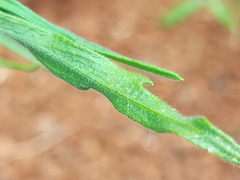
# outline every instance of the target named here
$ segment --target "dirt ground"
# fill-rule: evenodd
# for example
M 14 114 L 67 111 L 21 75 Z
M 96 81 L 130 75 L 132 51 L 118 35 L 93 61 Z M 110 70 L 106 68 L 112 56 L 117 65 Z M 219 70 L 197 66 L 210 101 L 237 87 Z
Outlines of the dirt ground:
M 222 161 L 207 153 L 198 149 L 188 142 L 174 135 L 166 134 L 157 134 L 146 129 L 118 113 L 104 97 L 93 90 L 85 91 L 80 91 L 53 76 L 45 70 L 41 69 L 33 73 L 28 73 L 0 68 L 0 180 L 74 180 L 78 179 L 99 180 L 240 180 L 240 169 Z M 222 27 L 204 10 L 198 13 L 183 23 L 170 30 L 164 30 L 157 27 L 157 18 L 171 6 L 176 1 L 172 0 L 83 0 L 26 0 L 22 2 L 34 11 L 50 21 L 71 31 L 89 40 L 107 47 L 122 54 L 175 71 L 184 78 L 185 82 L 176 82 L 168 80 L 149 74 L 144 74 L 153 80 L 155 85 L 147 88 L 152 92 L 185 115 L 204 115 L 215 125 L 233 137 L 240 144 L 240 60 L 240 35 L 232 34 Z M 19 58 L 0 48 L 1 57 Z

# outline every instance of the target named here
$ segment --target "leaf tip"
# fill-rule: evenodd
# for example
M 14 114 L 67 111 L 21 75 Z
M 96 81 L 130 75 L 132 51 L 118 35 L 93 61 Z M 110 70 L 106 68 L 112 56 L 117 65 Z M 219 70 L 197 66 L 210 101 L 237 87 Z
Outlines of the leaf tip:
M 175 73 L 171 71 L 165 71 L 167 72 L 161 75 L 163 76 L 170 79 L 178 81 L 184 81 L 184 79 L 182 77 Z
M 184 81 L 184 79 L 183 78 L 179 76 L 179 80 L 178 78 L 179 81 Z

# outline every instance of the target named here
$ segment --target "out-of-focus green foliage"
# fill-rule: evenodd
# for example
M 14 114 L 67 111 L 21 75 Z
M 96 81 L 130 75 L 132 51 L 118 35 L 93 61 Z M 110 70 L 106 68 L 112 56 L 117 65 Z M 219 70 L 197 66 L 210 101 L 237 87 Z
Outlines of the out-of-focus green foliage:
M 19 44 L 4 36 L 0 36 L 0 45 L 8 49 L 12 52 L 13 52 L 27 60 L 31 62 L 33 64 L 31 65 L 27 65 L 18 63 L 8 60 L 4 60 L 4 59 L 0 57 L 0 67 L 5 67 L 19 70 L 28 71 L 33 71 L 37 69 L 40 65 L 37 61 L 35 57 L 28 51 Z
M 188 18 L 192 16 L 193 14 L 202 9 L 205 8 L 210 12 L 212 16 L 214 16 L 217 21 L 223 26 L 230 30 L 234 30 L 236 26 L 236 20 L 237 18 L 232 11 L 231 7 L 222 0 L 185 0 L 173 6 L 170 10 L 160 17 L 159 23 L 162 27 L 167 28 L 173 27 L 174 26 Z M 238 8 L 240 8 L 240 0 L 235 0 L 236 5 L 237 4 Z
M 160 21 L 160 25 L 164 27 L 171 27 L 186 19 L 196 12 L 205 5 L 205 2 L 203 1 L 187 0 L 172 7 L 166 14 L 161 17 Z

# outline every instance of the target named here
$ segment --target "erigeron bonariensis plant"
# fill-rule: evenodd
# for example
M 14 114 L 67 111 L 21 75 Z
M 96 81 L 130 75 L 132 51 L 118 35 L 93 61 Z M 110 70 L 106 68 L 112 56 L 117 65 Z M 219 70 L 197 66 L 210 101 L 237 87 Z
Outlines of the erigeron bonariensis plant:
M 111 59 L 127 65 L 174 80 L 183 80 L 180 76 L 170 71 L 148 64 L 120 55 L 105 48 L 90 42 L 48 22 L 15 0 L 0 0 L 0 34 L 3 39 L 9 38 L 19 43 L 29 50 L 32 54 L 39 62 L 43 66 L 56 76 L 62 79 L 73 86 L 81 90 L 87 90 L 91 88 L 99 92 L 107 98 L 119 112 L 147 128 L 160 133 L 171 133 L 181 137 L 192 143 L 201 149 L 205 150 L 221 159 L 236 165 L 240 165 L 240 149 L 238 144 L 230 137 L 214 126 L 205 118 L 200 116 L 192 117 L 185 117 L 144 88 L 142 84 L 147 84 L 154 85 L 151 80 L 139 74 L 125 70 L 114 64 Z M 25 70 L 20 64 L 4 61 L 0 61 L 0 66 Z M 38 63 L 33 69 L 39 67 Z

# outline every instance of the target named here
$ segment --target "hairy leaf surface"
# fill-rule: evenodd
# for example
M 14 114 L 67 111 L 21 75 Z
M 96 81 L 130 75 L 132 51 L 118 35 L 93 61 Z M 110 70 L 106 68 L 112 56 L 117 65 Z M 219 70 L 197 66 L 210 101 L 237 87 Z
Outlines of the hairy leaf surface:
M 25 47 L 51 72 L 58 77 L 64 80 L 78 89 L 85 90 L 92 88 L 99 92 L 109 99 L 109 100 L 118 111 L 146 127 L 161 133 L 172 133 L 182 137 L 199 147 L 221 158 L 234 164 L 240 165 L 240 149 L 237 143 L 228 136 L 214 126 L 203 117 L 185 117 L 149 92 L 141 85 L 146 84 L 154 84 L 149 79 L 141 75 L 124 70 L 113 63 L 108 58 L 118 57 L 122 62 L 127 61 L 133 63 L 131 59 L 122 56 L 80 38 L 67 31 L 50 24 L 20 4 L 13 0 L 0 0 L 0 34 L 14 39 Z M 147 64 L 138 63 L 143 67 L 148 68 Z

